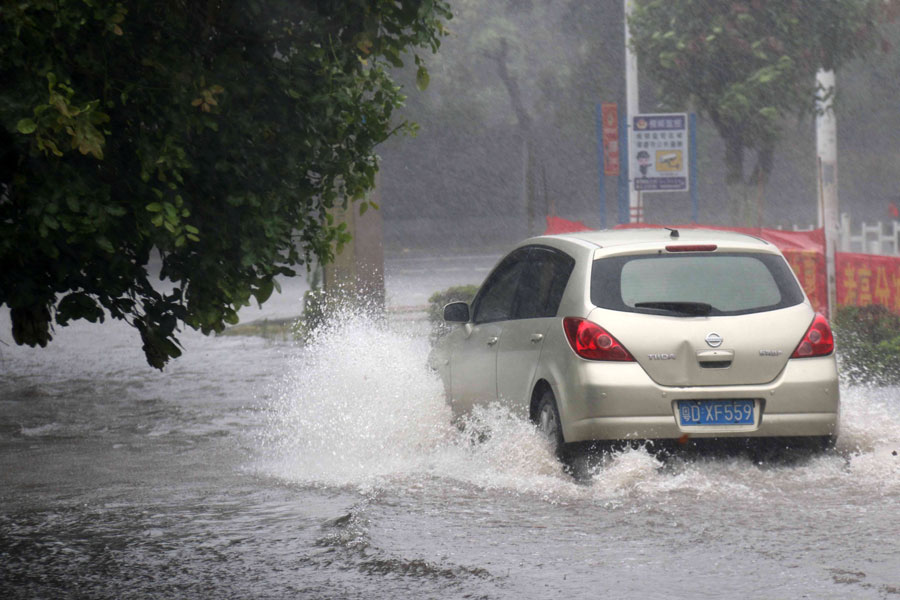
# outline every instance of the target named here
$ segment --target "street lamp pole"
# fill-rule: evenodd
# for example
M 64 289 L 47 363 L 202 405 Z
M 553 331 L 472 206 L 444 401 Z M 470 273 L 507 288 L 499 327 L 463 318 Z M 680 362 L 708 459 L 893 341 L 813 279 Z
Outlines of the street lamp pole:
M 816 124 L 818 211 L 818 226 L 823 228 L 825 237 L 826 278 L 827 284 L 827 308 L 831 318 L 836 307 L 836 275 L 835 260 L 836 246 L 839 242 L 839 205 L 837 181 L 837 128 L 833 105 L 835 86 L 835 75 L 833 70 L 821 70 L 817 71 Z
M 624 6 L 625 54 L 626 104 L 626 134 L 630 136 L 634 116 L 640 113 L 639 106 L 638 67 L 637 58 L 631 49 L 631 35 L 628 21 L 632 12 L 634 0 L 623 0 Z M 629 180 L 629 214 L 631 223 L 638 223 L 643 222 L 643 210 L 641 194 L 635 190 L 633 184 Z M 630 171 L 630 157 L 626 155 L 625 160 L 629 168 L 629 178 L 633 179 L 633 175 Z M 633 154 L 632 145 L 628 143 L 629 154 Z

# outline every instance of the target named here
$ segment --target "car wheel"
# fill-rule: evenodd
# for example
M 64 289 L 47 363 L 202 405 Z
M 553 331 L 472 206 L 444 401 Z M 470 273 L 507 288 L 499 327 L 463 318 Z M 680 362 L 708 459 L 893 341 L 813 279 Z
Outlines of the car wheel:
M 554 453 L 559 456 L 562 455 L 564 448 L 564 441 L 559 414 L 554 395 L 551 390 L 545 390 L 538 405 L 537 416 L 537 426 L 542 435 L 548 440 Z
M 819 441 L 819 449 L 823 452 L 829 452 L 835 449 L 837 440 L 837 435 L 827 435 L 821 437 Z

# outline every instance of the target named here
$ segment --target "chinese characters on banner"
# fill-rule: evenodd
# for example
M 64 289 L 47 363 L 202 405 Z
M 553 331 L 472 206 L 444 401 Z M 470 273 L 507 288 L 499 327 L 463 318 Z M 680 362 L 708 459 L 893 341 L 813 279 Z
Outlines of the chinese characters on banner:
M 604 175 L 611 176 L 619 175 L 620 171 L 620 158 L 618 138 L 618 119 L 617 104 L 613 103 L 602 103 L 601 108 L 602 130 L 602 138 L 604 162 Z
M 689 190 L 688 173 L 689 147 L 688 121 L 686 113 L 674 114 L 638 115 L 633 118 L 629 148 L 630 168 L 629 173 L 634 191 L 645 192 L 685 191 Z
M 864 306 L 874 304 L 880 304 L 900 315 L 900 258 L 886 256 L 850 253 L 837 253 L 836 258 L 836 283 L 837 301 L 839 305 L 847 305 Z
M 815 310 L 823 314 L 827 314 L 827 301 L 826 268 L 824 254 L 816 250 L 782 249 L 783 254 L 795 273 Z

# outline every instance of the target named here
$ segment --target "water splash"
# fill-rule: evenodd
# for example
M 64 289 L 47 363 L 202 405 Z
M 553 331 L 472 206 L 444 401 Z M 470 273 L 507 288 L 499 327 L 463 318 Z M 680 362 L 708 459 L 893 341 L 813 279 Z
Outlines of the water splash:
M 550 502 L 585 499 L 609 502 L 681 494 L 762 499 L 789 486 L 848 484 L 880 494 L 900 493 L 900 458 L 891 453 L 900 449 L 900 394 L 893 388 L 850 388 L 843 390 L 840 444 L 834 452 L 796 463 L 766 466 L 746 457 L 701 457 L 665 461 L 643 448 L 625 450 L 574 468 L 580 474 L 576 478 L 557 460 L 533 425 L 498 405 L 479 407 L 459 424 L 453 425 L 438 377 L 425 366 L 428 344 L 424 336 L 398 332 L 382 320 L 346 312 L 318 331 L 306 347 L 298 349 L 269 409 L 269 422 L 263 441 L 266 471 L 283 480 L 304 485 L 347 486 L 363 489 L 416 485 L 430 478 L 457 481 L 480 489 L 532 494 Z
M 357 486 L 364 489 L 411 477 L 447 477 L 481 487 L 536 491 L 575 485 L 532 425 L 499 406 L 480 407 L 460 423 L 453 424 L 438 376 L 425 366 L 429 346 L 426 338 L 393 330 L 387 323 L 364 315 L 344 313 L 317 331 L 305 348 L 298 350 L 269 410 L 269 423 L 262 440 L 268 462 L 267 471 L 290 482 L 316 485 Z
M 427 348 L 424 342 L 405 339 L 390 331 L 384 323 L 365 316 L 345 312 L 315 331 L 306 346 L 299 350 L 270 410 L 270 422 L 264 441 L 276 459 L 275 472 L 286 479 L 308 483 L 332 485 L 364 485 L 421 469 L 430 449 L 449 433 L 450 414 L 442 399 L 440 383 L 422 367 Z

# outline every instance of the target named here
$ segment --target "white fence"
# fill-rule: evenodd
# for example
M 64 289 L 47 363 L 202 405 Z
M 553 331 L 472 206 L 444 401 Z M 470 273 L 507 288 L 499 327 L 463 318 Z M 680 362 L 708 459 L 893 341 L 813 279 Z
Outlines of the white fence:
M 855 252 L 884 255 L 900 255 L 900 222 L 896 221 L 887 223 L 879 222 L 869 224 L 863 221 L 858 229 L 859 233 L 854 235 L 850 217 L 845 212 L 841 217 L 841 223 L 840 250 L 844 252 Z
M 841 216 L 839 251 L 870 254 L 900 256 L 900 221 L 868 223 L 863 222 L 856 227 L 854 233 L 854 226 L 849 215 L 844 212 Z M 813 226 L 803 227 L 793 226 L 794 231 L 812 230 Z

